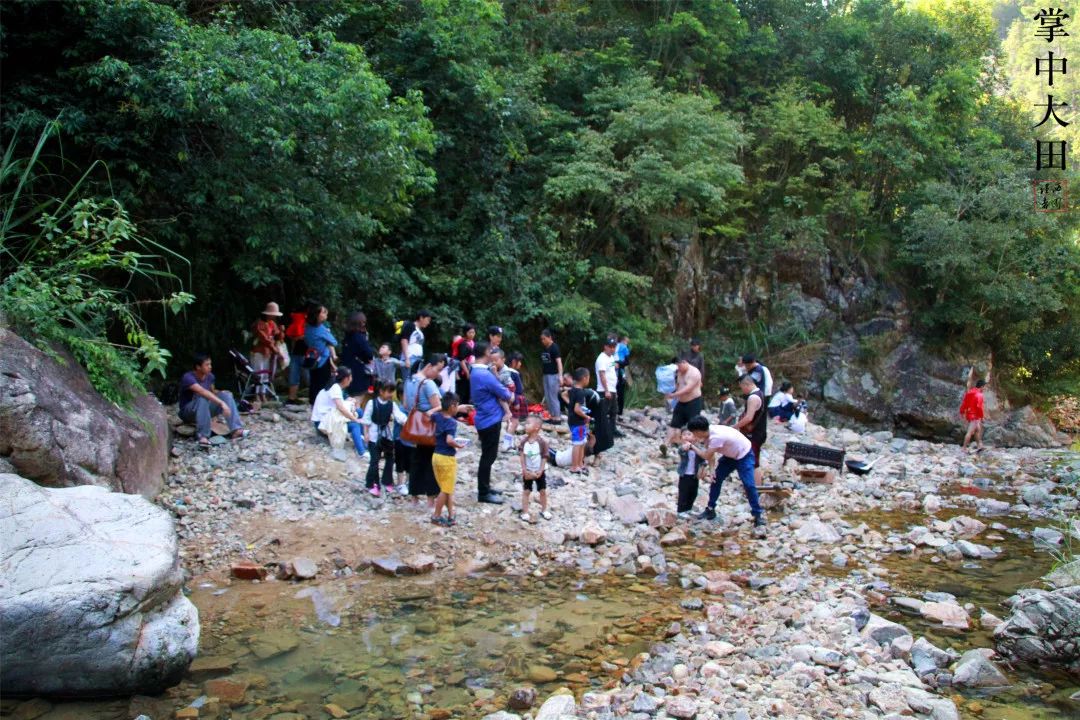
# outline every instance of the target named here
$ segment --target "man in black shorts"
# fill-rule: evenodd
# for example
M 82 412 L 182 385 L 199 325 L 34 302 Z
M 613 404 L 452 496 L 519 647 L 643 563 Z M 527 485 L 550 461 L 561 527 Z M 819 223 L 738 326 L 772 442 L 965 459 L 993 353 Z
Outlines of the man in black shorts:
M 678 360 L 676 375 L 676 392 L 665 395 L 667 399 L 676 401 L 671 420 L 669 424 L 668 445 L 674 445 L 680 440 L 682 431 L 691 419 L 701 414 L 703 405 L 702 392 L 701 373 L 690 362 L 685 352 Z

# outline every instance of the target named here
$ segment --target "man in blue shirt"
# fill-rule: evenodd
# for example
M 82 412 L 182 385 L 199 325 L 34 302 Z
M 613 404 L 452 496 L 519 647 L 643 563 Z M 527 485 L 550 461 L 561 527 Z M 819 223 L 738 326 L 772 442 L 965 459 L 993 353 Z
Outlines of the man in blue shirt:
M 627 368 L 631 353 L 630 338 L 626 335 L 621 335 L 616 348 L 615 358 L 617 363 L 617 381 L 616 388 L 618 411 L 618 416 L 621 418 L 624 412 L 625 400 L 627 388 L 630 383 Z M 617 430 L 616 436 L 622 435 Z
M 483 503 L 502 504 L 504 499 L 490 488 L 491 469 L 498 453 L 504 411 L 500 401 L 509 402 L 512 396 L 510 392 L 489 368 L 493 353 L 501 353 L 500 348 L 490 348 L 488 344 L 482 342 L 476 344 L 474 354 L 476 359 L 473 365 L 470 383 L 470 398 L 475 409 L 474 423 L 481 447 L 477 483 L 478 501 Z

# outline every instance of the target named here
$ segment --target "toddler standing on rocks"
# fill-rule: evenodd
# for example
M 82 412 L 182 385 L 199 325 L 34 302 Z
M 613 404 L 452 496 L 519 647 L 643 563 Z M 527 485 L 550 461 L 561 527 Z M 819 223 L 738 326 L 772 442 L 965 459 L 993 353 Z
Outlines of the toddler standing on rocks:
M 550 520 L 552 515 L 547 508 L 546 462 L 548 453 L 548 443 L 540 435 L 542 422 L 540 417 L 531 414 L 525 421 L 525 430 L 526 436 L 519 445 L 519 453 L 521 461 L 523 486 L 522 497 L 522 508 L 520 519 L 526 522 L 533 522 L 529 512 L 530 493 L 535 485 L 541 510 L 540 515 L 544 520 Z

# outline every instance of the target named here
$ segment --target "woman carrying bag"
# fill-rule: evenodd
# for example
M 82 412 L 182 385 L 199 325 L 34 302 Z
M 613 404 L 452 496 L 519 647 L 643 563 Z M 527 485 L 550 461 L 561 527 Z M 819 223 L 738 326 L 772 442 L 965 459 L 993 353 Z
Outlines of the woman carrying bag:
M 435 439 L 433 416 L 441 407 L 441 395 L 436 381 L 446 364 L 445 355 L 436 353 L 428 356 L 427 361 L 418 372 L 411 376 L 405 385 L 404 394 L 404 411 L 409 415 L 400 439 L 403 445 L 412 448 L 408 482 L 410 502 L 416 503 L 421 495 L 427 495 L 429 506 L 433 507 L 435 498 L 439 492 L 432 465 Z

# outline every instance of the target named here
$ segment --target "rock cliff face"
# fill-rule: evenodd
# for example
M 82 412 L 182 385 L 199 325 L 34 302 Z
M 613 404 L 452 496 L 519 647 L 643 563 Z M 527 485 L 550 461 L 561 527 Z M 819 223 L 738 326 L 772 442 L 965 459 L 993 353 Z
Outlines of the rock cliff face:
M 182 578 L 175 529 L 168 513 L 141 497 L 88 486 L 64 489 L 46 489 L 14 474 L 0 474 L 0 538 L 0 682 L 6 695 L 90 696 L 95 695 L 154 694 L 179 681 L 196 653 L 200 629 L 197 610 L 181 591 Z
M 95 485 L 117 491 L 153 497 L 160 491 L 167 468 L 168 448 L 168 428 L 164 409 L 153 396 L 140 397 L 127 412 L 113 405 L 94 390 L 82 368 L 70 358 L 58 362 L 8 330 L 0 330 L 0 458 L 6 459 L 18 474 L 45 486 L 60 487 Z

